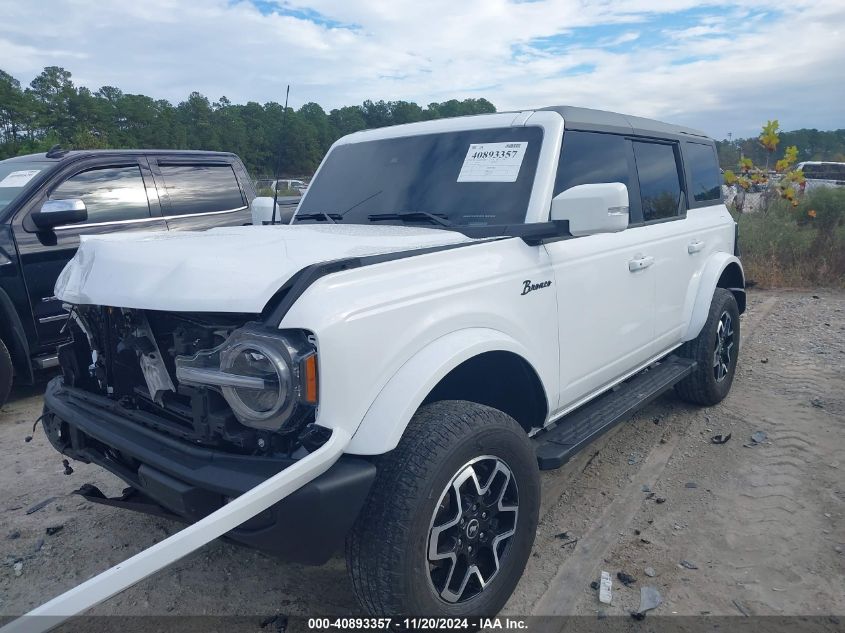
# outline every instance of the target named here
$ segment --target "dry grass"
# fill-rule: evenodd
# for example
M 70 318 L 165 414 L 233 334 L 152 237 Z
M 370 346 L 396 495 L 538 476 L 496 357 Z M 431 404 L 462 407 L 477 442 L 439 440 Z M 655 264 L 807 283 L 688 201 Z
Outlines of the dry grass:
M 783 200 L 774 201 L 767 211 L 735 216 L 739 225 L 740 245 L 747 279 L 763 287 L 809 287 L 814 286 L 845 287 L 845 189 L 816 189 L 801 198 L 797 207 Z

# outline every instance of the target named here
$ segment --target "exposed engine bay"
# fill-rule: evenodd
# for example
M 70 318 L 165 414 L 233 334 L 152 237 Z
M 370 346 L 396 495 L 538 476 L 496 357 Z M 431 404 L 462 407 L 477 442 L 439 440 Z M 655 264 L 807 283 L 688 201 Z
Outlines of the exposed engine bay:
M 291 390 L 283 424 L 264 428 L 254 428 L 232 409 L 232 390 L 226 397 L 218 383 L 198 384 L 194 381 L 177 379 L 177 359 L 188 364 L 225 348 L 233 333 L 254 331 L 260 337 L 263 325 L 257 322 L 259 317 L 251 314 L 176 313 L 96 306 L 71 306 L 71 317 L 68 321 L 73 341 L 59 348 L 59 358 L 66 386 L 77 388 L 112 399 L 127 410 L 139 410 L 153 415 L 144 417 L 144 424 L 153 426 L 156 430 L 197 444 L 242 454 L 289 454 L 302 445 L 300 434 L 315 417 L 316 403 L 303 402 L 295 388 Z M 297 378 L 301 357 L 315 356 L 313 343 L 303 334 L 293 333 L 294 343 L 287 358 Z M 248 346 L 246 361 L 269 364 L 261 353 Z M 269 383 L 271 397 L 275 395 L 273 383 Z M 243 380 L 256 379 L 237 376 Z

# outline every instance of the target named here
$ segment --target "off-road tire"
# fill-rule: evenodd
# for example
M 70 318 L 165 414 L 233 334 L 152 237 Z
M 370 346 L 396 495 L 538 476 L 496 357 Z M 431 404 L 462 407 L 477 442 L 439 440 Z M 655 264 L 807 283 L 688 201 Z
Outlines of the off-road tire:
M 0 408 L 4 405 L 10 392 L 13 378 L 13 367 L 11 358 L 7 348 L 0 338 Z
M 676 384 L 675 389 L 677 393 L 683 400 L 696 404 L 710 406 L 718 403 L 725 398 L 731 387 L 737 365 L 740 336 L 740 322 L 738 306 L 735 297 L 729 290 L 717 288 L 714 293 L 707 319 L 699 335 L 694 339 L 686 343 L 680 348 L 678 355 L 698 361 L 697 365 L 691 375 Z M 730 317 L 734 333 L 733 338 L 734 343 L 730 362 L 723 380 L 717 380 L 714 371 L 714 356 L 717 344 L 719 323 L 724 313 Z
M 538 521 L 540 493 L 538 468 L 535 453 L 525 432 L 511 417 L 496 409 L 466 401 L 440 401 L 421 407 L 411 421 L 396 449 L 378 459 L 378 473 L 369 497 L 346 541 L 347 567 L 356 596 L 363 607 L 374 616 L 437 616 L 450 617 L 493 616 L 501 610 L 519 580 L 531 551 Z M 518 487 L 518 512 L 511 542 L 501 559 L 498 571 L 480 593 L 463 602 L 448 603 L 438 595 L 429 576 L 428 539 L 441 494 L 464 464 L 480 456 L 493 456 L 506 462 Z

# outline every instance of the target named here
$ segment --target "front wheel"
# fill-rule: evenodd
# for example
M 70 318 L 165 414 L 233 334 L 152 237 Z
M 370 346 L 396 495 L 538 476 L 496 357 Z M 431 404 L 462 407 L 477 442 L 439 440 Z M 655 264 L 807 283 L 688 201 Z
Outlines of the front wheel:
M 696 367 L 692 374 L 676 385 L 676 391 L 683 400 L 702 405 L 714 405 L 724 399 L 730 390 L 737 364 L 740 339 L 740 321 L 737 303 L 733 293 L 723 288 L 717 288 L 714 294 L 707 320 L 697 338 L 687 342 L 679 349 L 679 355 L 697 361 Z
M 439 616 L 448 617 L 493 616 L 501 610 L 521 577 L 533 544 L 539 513 L 539 474 L 535 455 L 524 430 L 510 417 L 495 409 L 466 401 L 442 401 L 422 407 L 413 418 L 397 448 L 380 459 L 379 471 L 370 496 L 347 542 L 347 565 L 358 601 L 374 616 Z

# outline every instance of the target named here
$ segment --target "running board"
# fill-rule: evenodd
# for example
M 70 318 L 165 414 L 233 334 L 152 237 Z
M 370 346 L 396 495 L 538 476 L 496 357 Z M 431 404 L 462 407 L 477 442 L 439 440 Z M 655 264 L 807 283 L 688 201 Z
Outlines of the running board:
M 534 439 L 538 463 L 541 470 L 552 470 L 561 466 L 593 440 L 652 401 L 691 373 L 697 364 L 694 360 L 679 357 L 672 355 L 646 369 L 610 391 L 560 419 L 553 428 L 538 435 Z

